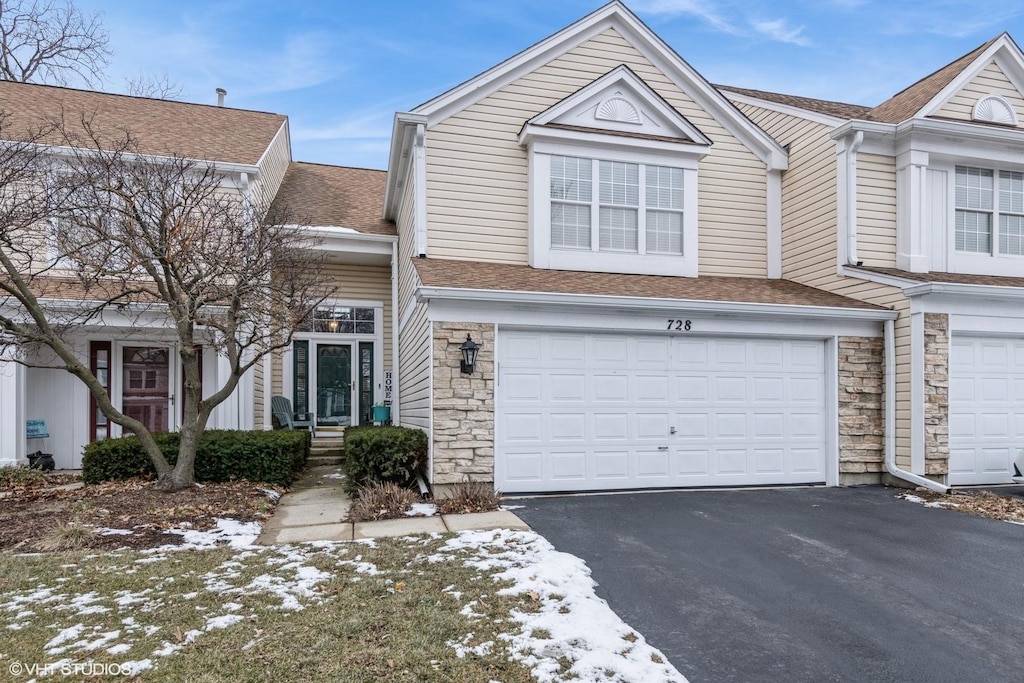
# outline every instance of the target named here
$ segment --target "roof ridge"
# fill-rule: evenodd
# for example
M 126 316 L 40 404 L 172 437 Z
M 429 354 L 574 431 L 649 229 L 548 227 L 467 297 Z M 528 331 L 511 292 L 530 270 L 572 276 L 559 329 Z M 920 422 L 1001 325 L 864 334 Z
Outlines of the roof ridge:
M 722 84 L 713 84 L 716 88 L 726 90 L 740 94 L 755 93 L 763 95 L 771 95 L 783 97 L 789 97 L 823 103 L 852 107 L 857 107 L 867 109 L 872 109 L 871 105 L 864 105 L 841 101 L 806 96 L 789 93 L 782 93 Z
M 342 164 L 333 164 L 321 162 L 293 160 L 289 164 L 300 164 L 314 166 L 318 166 L 330 168 L 340 168 L 352 170 L 366 171 L 380 173 L 387 173 L 387 169 L 379 169 L 357 166 L 353 166 Z
M 16 87 L 24 87 L 46 89 L 120 98 L 131 100 L 156 102 L 179 106 L 203 107 L 218 110 L 230 110 L 288 118 L 286 114 L 261 110 L 236 107 L 221 106 L 214 104 L 202 103 L 120 93 L 106 91 L 49 84 L 24 82 L 6 79 L 0 79 L 2 83 L 10 84 Z

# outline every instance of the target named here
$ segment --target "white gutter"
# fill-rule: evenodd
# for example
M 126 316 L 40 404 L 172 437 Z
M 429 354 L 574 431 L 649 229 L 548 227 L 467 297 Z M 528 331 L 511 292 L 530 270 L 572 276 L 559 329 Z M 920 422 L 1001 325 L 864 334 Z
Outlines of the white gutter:
M 398 304 L 399 299 L 398 294 L 399 285 L 398 268 L 399 251 L 397 240 L 392 243 L 391 274 L 391 282 L 392 352 L 391 356 L 392 372 L 392 383 L 391 412 L 392 424 L 399 424 L 399 334 L 400 330 Z
M 838 318 L 852 320 L 893 321 L 899 314 L 895 311 L 887 310 L 722 301 L 694 300 L 604 295 L 588 295 L 544 292 L 492 290 L 438 287 L 419 287 L 416 293 L 416 299 L 475 301 L 487 303 L 564 305 L 653 310 L 677 310 L 681 308 L 694 311 L 703 311 L 763 317 L 796 316 L 807 318 Z
M 846 225 L 847 247 L 847 263 L 854 266 L 858 266 L 857 249 L 857 187 L 856 156 L 864 140 L 864 133 L 861 129 L 854 133 L 853 141 L 847 146 L 846 161 Z
M 965 296 L 1017 300 L 1024 299 L 1024 289 L 1017 287 L 960 283 L 926 282 L 907 287 L 903 291 L 906 296 L 913 297 L 931 294 L 960 295 Z
M 896 425 L 895 348 L 894 323 L 892 319 L 884 320 L 884 345 L 885 365 L 884 380 L 885 422 L 884 459 L 886 470 L 892 476 L 943 494 L 948 493 L 950 487 L 944 485 L 922 476 L 917 475 L 898 467 L 896 463 L 895 435 Z

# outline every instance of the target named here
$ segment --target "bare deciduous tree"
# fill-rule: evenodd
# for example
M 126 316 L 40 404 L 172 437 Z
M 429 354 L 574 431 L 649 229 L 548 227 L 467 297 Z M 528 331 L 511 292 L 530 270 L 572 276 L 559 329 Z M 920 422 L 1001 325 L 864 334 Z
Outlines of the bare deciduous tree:
M 109 57 L 108 35 L 102 24 L 99 14 L 85 15 L 68 0 L 0 0 L 0 79 L 65 85 L 77 78 L 92 87 L 100 82 Z
M 182 92 L 182 87 L 178 82 L 171 80 L 166 73 L 157 76 L 144 74 L 140 72 L 134 76 L 125 79 L 126 94 L 134 96 L 170 100 L 178 99 Z
M 240 188 L 216 166 L 181 157 L 156 159 L 145 156 L 129 132 L 117 140 L 102 140 L 86 118 L 78 125 L 52 124 L 62 141 L 60 159 L 36 143 L 44 130 L 0 147 L 0 340 L 17 352 L 16 360 L 26 365 L 64 369 L 85 383 L 105 417 L 139 437 L 164 487 L 175 491 L 193 483 L 196 448 L 214 408 L 231 396 L 243 375 L 271 353 L 290 344 L 293 332 L 331 292 L 321 284 L 321 257 L 312 238 L 286 216 L 270 215 L 268 199 L 255 188 Z M 85 325 L 104 325 L 109 317 L 118 317 L 123 333 L 139 332 L 155 318 L 174 333 L 184 377 L 184 402 L 176 465 L 170 466 L 145 423 L 116 408 L 104 386 L 75 351 L 70 338 Z M 227 362 L 228 372 L 217 387 L 202 386 L 198 346 L 213 347 Z M 47 348 L 57 360 L 40 364 L 31 347 Z M 41 219 L 51 227 L 48 238 L 37 228 Z M 0 127 L 0 139 L 11 138 Z

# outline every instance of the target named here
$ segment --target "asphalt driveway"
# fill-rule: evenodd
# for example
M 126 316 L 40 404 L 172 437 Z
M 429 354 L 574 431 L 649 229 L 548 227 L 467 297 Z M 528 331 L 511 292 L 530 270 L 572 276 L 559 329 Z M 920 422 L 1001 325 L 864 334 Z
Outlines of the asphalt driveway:
M 645 635 L 693 683 L 725 681 L 882 681 L 905 682 L 1024 681 L 1024 526 L 925 507 L 895 498 L 898 489 L 864 487 L 714 492 L 676 492 L 525 499 L 516 513 L 561 550 L 585 558 L 600 586 L 598 592 L 624 620 Z

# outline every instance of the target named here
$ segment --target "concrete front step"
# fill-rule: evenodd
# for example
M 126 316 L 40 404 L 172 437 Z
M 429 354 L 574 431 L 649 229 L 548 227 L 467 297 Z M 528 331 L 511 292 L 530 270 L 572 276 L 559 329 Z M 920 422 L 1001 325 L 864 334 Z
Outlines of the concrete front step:
M 307 467 L 315 467 L 339 465 L 343 464 L 343 457 L 339 455 L 337 456 L 329 456 L 311 455 L 307 460 Z

